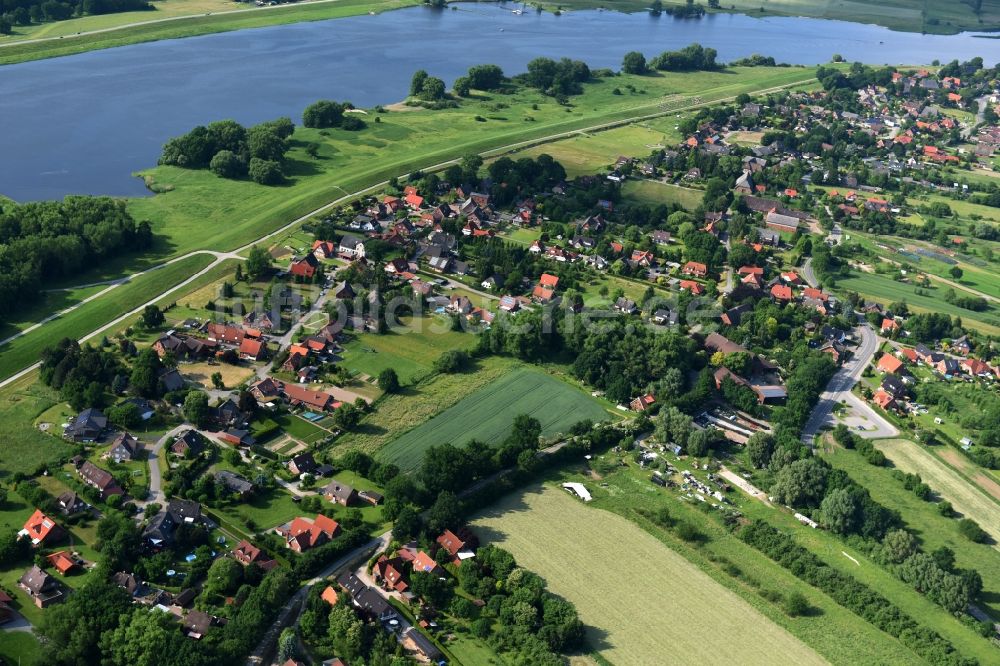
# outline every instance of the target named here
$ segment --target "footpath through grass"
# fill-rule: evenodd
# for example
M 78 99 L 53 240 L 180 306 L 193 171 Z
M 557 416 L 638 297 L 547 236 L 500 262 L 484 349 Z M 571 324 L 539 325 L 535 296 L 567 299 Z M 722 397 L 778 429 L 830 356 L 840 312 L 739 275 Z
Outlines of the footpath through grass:
M 524 414 L 540 420 L 543 436 L 550 436 L 567 431 L 573 424 L 585 419 L 594 421 L 607 420 L 610 415 L 600 403 L 578 389 L 533 368 L 522 367 L 485 386 L 423 424 L 408 432 L 379 451 L 379 459 L 397 464 L 402 471 L 411 471 L 420 466 L 424 452 L 432 446 L 448 443 L 458 446 L 474 440 L 489 446 L 498 445 L 509 433 L 515 416 Z
M 65 337 L 77 339 L 97 329 L 119 316 L 154 298 L 171 285 L 181 282 L 210 264 L 213 258 L 207 255 L 197 255 L 176 262 L 118 286 L 99 298 L 81 305 L 76 309 L 7 344 L 0 347 L 0 378 L 8 377 L 16 372 L 37 362 L 42 350 Z
M 287 185 L 266 188 L 251 182 L 221 179 L 207 170 L 188 170 L 161 165 L 142 174 L 165 191 L 155 196 L 131 200 L 128 207 L 136 219 L 149 219 L 161 240 L 161 255 L 172 256 L 203 248 L 222 250 L 236 248 L 328 203 L 400 175 L 453 160 L 470 153 L 505 152 L 516 144 L 560 138 L 561 134 L 608 123 L 625 123 L 648 116 L 675 112 L 749 92 L 812 81 L 814 68 L 735 68 L 721 72 L 667 73 L 641 77 L 626 75 L 600 79 L 585 85 L 584 94 L 572 97 L 567 107 L 533 89 L 519 88 L 510 95 L 478 96 L 452 109 L 369 112 L 363 131 L 296 129 L 286 163 Z M 614 95 L 612 90 L 631 84 L 645 94 Z M 312 158 L 305 150 L 311 143 L 319 144 L 318 157 Z

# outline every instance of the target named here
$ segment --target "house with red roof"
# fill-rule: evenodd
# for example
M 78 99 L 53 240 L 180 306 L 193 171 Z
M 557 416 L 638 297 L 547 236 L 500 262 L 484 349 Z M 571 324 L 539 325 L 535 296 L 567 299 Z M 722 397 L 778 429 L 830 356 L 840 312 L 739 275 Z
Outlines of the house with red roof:
M 404 201 L 407 207 L 408 207 L 412 210 L 419 210 L 423 206 L 424 198 L 420 196 L 414 191 L 404 196 Z
M 409 589 L 408 571 L 411 563 L 407 560 L 398 556 L 390 558 L 383 554 L 375 564 L 372 572 L 375 580 L 387 589 L 402 593 Z
M 782 280 L 790 285 L 798 285 L 802 282 L 800 277 L 794 272 L 783 272 L 779 275 Z
M 247 337 L 241 342 L 239 350 L 240 359 L 254 361 L 263 360 L 267 355 L 267 347 L 263 340 Z
M 743 266 L 738 269 L 738 274 L 741 276 L 750 275 L 763 276 L 764 270 L 762 267 L 750 266 Z
M 877 363 L 878 370 L 884 373 L 895 374 L 899 372 L 904 367 L 902 361 L 888 353 L 884 353 Z
M 873 402 L 880 407 L 885 410 L 893 409 L 896 406 L 895 399 L 891 394 L 880 388 L 874 395 Z
M 898 322 L 893 319 L 887 318 L 883 318 L 881 325 L 880 330 L 882 334 L 890 334 L 899 330 L 900 327 Z
M 417 552 L 412 561 L 412 568 L 413 572 L 428 573 L 439 576 L 444 574 L 444 570 L 440 567 L 434 559 L 428 555 L 424 550 Z
M 917 363 L 919 359 L 917 352 L 911 348 L 902 348 L 898 351 L 908 360 L 912 363 Z
M 292 263 L 289 268 L 289 273 L 294 276 L 306 279 L 312 279 L 316 273 L 319 265 L 319 262 L 314 254 L 310 253 L 300 259 Z
M 681 274 L 702 278 L 706 276 L 708 272 L 707 267 L 704 263 L 689 261 L 681 269 Z
M 70 555 L 67 551 L 59 551 L 54 553 L 49 554 L 46 558 L 52 567 L 56 569 L 61 575 L 65 575 L 77 567 L 77 563 Z
M 559 278 L 560 277 L 546 273 L 542 273 L 539 280 L 539 284 L 542 286 L 547 287 L 554 289 L 558 286 Z
M 810 287 L 806 287 L 803 291 L 803 296 L 808 299 L 814 299 L 826 302 L 830 297 L 822 291 L 822 290 Z
M 679 290 L 689 290 L 691 294 L 696 296 L 704 293 L 704 286 L 697 282 L 689 280 L 681 280 L 679 283 Z
M 39 547 L 46 546 L 61 539 L 65 536 L 65 532 L 59 525 L 40 510 L 36 509 L 25 523 L 22 529 L 18 534 L 19 538 L 27 536 L 31 541 L 33 547 Z
M 771 287 L 770 294 L 775 300 L 785 302 L 791 302 L 793 299 L 792 289 L 786 285 L 775 284 Z
M 300 553 L 329 542 L 340 533 L 340 527 L 336 521 L 318 513 L 314 521 L 304 517 L 298 517 L 289 523 L 278 527 L 275 531 L 286 540 L 286 546 L 292 550 Z
M 336 257 L 337 253 L 337 245 L 331 241 L 321 240 L 315 240 L 312 246 L 312 253 L 319 258 L 326 259 L 331 259 Z
M 478 540 L 469 530 L 460 530 L 464 536 L 460 537 L 450 530 L 446 530 L 435 540 L 439 545 L 447 550 L 452 557 L 452 563 L 456 565 L 460 565 L 462 560 L 471 558 L 475 556 L 474 549 L 478 544 Z
M 979 359 L 969 358 L 961 361 L 961 366 L 964 371 L 973 376 L 987 376 L 992 375 L 991 367 L 986 363 Z
M 630 410 L 637 412 L 641 412 L 645 411 L 655 403 L 655 398 L 652 394 L 648 393 L 633 399 L 630 403 Z
M 279 565 L 277 561 L 266 556 L 261 549 L 253 545 L 248 541 L 244 539 L 237 544 L 237 545 L 231 552 L 232 557 L 243 566 L 256 565 L 267 571 L 268 571 Z
M 338 602 L 339 596 L 336 590 L 332 585 L 328 585 L 321 594 L 321 599 L 326 602 L 331 606 L 335 606 Z

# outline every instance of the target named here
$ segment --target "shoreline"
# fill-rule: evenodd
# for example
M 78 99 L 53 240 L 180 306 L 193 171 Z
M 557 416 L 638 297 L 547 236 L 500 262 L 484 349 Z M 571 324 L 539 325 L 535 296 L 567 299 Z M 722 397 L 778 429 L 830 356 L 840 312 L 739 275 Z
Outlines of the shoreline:
M 313 22 L 389 11 L 422 5 L 421 0 L 307 0 L 303 2 L 260 7 L 249 6 L 213 12 L 203 12 L 150 19 L 58 36 L 20 39 L 12 42 L 0 37 L 0 66 L 73 55 L 135 44 L 306 22 Z M 849 16 L 817 16 L 776 12 L 761 12 L 755 9 L 734 5 L 728 9 L 707 10 L 703 17 L 682 20 L 698 21 L 719 14 L 741 14 L 750 18 L 802 18 L 814 20 L 828 20 L 881 27 L 894 32 L 947 36 L 968 33 L 971 38 L 1000 39 L 1000 21 L 996 25 L 976 26 L 957 25 L 954 29 L 930 32 L 913 28 L 907 29 L 872 20 L 854 20 Z M 609 11 L 626 14 L 645 13 L 644 2 L 627 0 L 609 8 L 592 0 L 573 0 L 569 6 L 541 3 L 525 9 L 548 12 Z M 84 17 L 46 25 L 69 24 L 94 17 Z M 664 19 L 673 18 L 664 13 Z

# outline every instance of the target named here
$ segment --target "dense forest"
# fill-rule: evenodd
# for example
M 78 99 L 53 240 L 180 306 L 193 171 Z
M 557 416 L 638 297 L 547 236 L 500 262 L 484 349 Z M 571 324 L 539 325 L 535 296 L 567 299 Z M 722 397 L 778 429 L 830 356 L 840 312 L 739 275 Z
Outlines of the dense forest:
M 10 34 L 14 26 L 22 26 L 69 19 L 85 15 L 98 15 L 130 11 L 153 10 L 154 6 L 145 0 L 0 0 L 0 34 Z
M 149 222 L 136 223 L 127 210 L 124 202 L 105 197 L 68 196 L 62 201 L 24 203 L 0 202 L 0 320 L 36 298 L 49 281 L 69 277 L 100 265 L 111 258 L 126 253 L 148 248 L 153 240 Z

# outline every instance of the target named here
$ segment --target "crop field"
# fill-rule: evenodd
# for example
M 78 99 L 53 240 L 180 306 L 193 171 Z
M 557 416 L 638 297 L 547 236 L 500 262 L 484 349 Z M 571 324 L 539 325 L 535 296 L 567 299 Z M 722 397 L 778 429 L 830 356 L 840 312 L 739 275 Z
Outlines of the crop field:
M 692 210 L 700 204 L 704 193 L 700 190 L 649 180 L 627 180 L 622 187 L 622 193 L 623 197 L 649 206 L 676 203 L 688 210 Z
M 874 500 L 899 512 L 907 526 L 920 536 L 925 551 L 931 552 L 941 547 L 949 547 L 956 553 L 956 566 L 976 569 L 983 578 L 984 592 L 981 597 L 990 612 L 1000 612 L 1000 552 L 987 544 L 975 544 L 970 542 L 958 532 L 958 523 L 956 519 L 940 515 L 936 503 L 924 501 L 903 486 L 902 482 L 892 478 L 891 468 L 871 466 L 859 453 L 828 444 L 822 457 L 834 467 L 845 471 L 857 482 L 869 490 Z M 936 493 L 940 490 L 921 472 L 922 477 Z M 959 455 L 955 450 L 936 447 Z M 908 446 L 918 446 L 908 442 Z
M 155 233 L 164 235 L 164 251 L 175 254 L 210 245 L 215 249 L 232 248 L 340 197 L 418 168 L 423 168 L 472 152 L 482 152 L 609 122 L 645 116 L 751 92 L 810 80 L 813 68 L 738 68 L 716 73 L 671 73 L 653 77 L 619 76 L 587 84 L 583 95 L 572 97 L 568 108 L 534 90 L 519 90 L 503 97 L 504 109 L 497 111 L 497 100 L 486 95 L 463 102 L 458 108 L 433 111 L 380 112 L 363 131 L 296 129 L 287 158 L 288 184 L 277 187 L 263 187 L 250 182 L 220 179 L 207 170 L 198 171 L 159 166 L 144 173 L 160 187 L 170 186 L 173 190 L 128 202 L 130 210 L 137 219 L 151 219 Z M 202 222 L 206 219 L 240 219 L 244 223 L 223 228 Z M 646 94 L 614 95 L 613 90 L 631 83 Z M 662 133 L 646 129 L 642 144 L 661 143 Z M 320 147 L 316 159 L 306 152 L 307 145 L 316 142 Z
M 511 551 L 520 564 L 546 578 L 549 589 L 574 603 L 587 629 L 592 648 L 607 660 L 620 665 L 662 663 L 823 664 L 824 658 L 675 552 L 621 516 L 587 507 L 558 487 L 535 487 L 506 497 L 472 522 L 483 542 L 495 543 Z
M 581 391 L 538 370 L 522 367 L 478 390 L 432 419 L 408 432 L 379 451 L 379 458 L 396 464 L 404 471 L 413 470 L 419 466 L 424 451 L 433 445 L 448 443 L 460 445 L 474 439 L 488 445 L 498 444 L 509 432 L 514 418 L 521 414 L 527 414 L 539 420 L 545 436 L 563 432 L 576 422 L 586 419 L 597 421 L 608 418 L 608 412 L 595 400 Z
M 943 497 L 952 503 L 955 510 L 974 520 L 996 540 L 1000 543 L 1000 501 L 987 495 L 985 491 L 971 483 L 919 445 L 907 440 L 888 440 L 875 443 L 897 467 L 905 471 L 919 474 L 926 483 Z
M 886 276 L 863 273 L 858 273 L 851 277 L 838 279 L 836 284 L 840 288 L 857 292 L 867 297 L 887 303 L 896 302 L 905 300 L 912 311 L 921 312 L 938 312 L 961 318 L 964 325 L 991 335 L 1000 335 L 1000 321 L 995 304 L 991 304 L 988 310 L 981 312 L 967 310 L 945 302 L 944 297 L 945 288 L 939 287 L 929 290 L 932 296 L 919 295 L 915 293 L 916 285 L 897 282 Z M 961 295 L 973 295 L 967 292 L 956 290 Z

